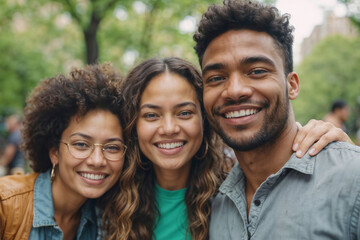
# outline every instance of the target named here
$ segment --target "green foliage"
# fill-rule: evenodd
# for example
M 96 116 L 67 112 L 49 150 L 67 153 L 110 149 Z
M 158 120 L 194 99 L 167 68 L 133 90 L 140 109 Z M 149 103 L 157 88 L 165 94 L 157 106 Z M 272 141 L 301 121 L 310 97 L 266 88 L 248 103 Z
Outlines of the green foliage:
M 28 93 L 38 81 L 39 79 L 45 77 L 41 74 L 47 73 L 44 64 L 45 60 L 42 54 L 38 49 L 34 49 L 31 43 L 22 38 L 13 38 L 9 35 L 3 35 L 0 44 L 0 52 L 6 57 L 6 61 L 0 61 L 0 79 L 2 79 L 0 83 L 0 101 L 2 106 L 12 106 L 15 108 L 20 109 L 24 106 L 26 97 Z
M 199 20 L 202 12 L 206 11 L 210 1 L 202 1 L 194 2 L 189 0 L 183 1 L 177 1 L 163 0 L 154 5 L 154 1 L 144 1 L 148 10 L 143 13 L 137 13 L 133 7 L 128 7 L 118 4 L 116 8 L 126 12 L 128 19 L 122 20 L 110 16 L 104 20 L 100 29 L 99 36 L 99 40 L 101 52 L 100 57 L 100 62 L 109 61 L 113 62 L 121 69 L 125 72 L 133 65 L 128 65 L 123 61 L 123 57 L 126 52 L 131 51 L 135 53 L 137 57 L 135 63 L 144 59 L 155 56 L 163 57 L 168 56 L 174 56 L 183 57 L 197 64 L 197 60 L 193 48 L 192 32 L 188 33 L 181 33 L 179 29 L 180 22 L 187 16 L 191 16 Z
M 135 63 L 153 56 L 165 57 L 170 56 L 176 56 L 185 58 L 197 65 L 197 60 L 193 47 L 194 43 L 192 39 L 193 32 L 180 32 L 179 25 L 186 17 L 199 22 L 202 13 L 213 3 L 221 4 L 223 0 L 141 0 L 44 0 L 0 0 L 0 50 L 3 57 L 0 63 L 0 118 L 2 109 L 11 109 L 11 111 L 21 111 L 25 103 L 25 99 L 36 84 L 44 78 L 61 73 L 67 73 L 72 67 L 83 66 L 86 53 L 84 31 L 88 28 L 94 13 L 101 20 L 97 34 L 100 62 L 110 61 L 125 74 Z M 135 11 L 134 3 L 143 3 L 146 7 L 144 12 Z M 124 60 L 131 52 L 135 57 L 133 62 Z M 121 10 L 127 17 L 123 18 L 117 17 L 117 10 Z M 274 0 L 265 0 L 261 2 L 274 2 Z
M 350 130 L 354 130 L 356 118 L 358 113 L 357 99 L 360 94 L 360 75 L 358 74 L 360 63 L 360 39 L 352 39 L 341 36 L 329 37 L 320 42 L 314 49 L 312 53 L 306 58 L 297 69 L 300 80 L 300 95 L 293 103 L 297 120 L 305 124 L 310 118 L 322 119 L 329 110 L 333 100 L 341 98 L 347 101 L 352 110 L 347 124 Z
M 63 9 L 54 3 L 42 0 L 38 1 L 5 1 L 0 2 L 0 11 L 6 15 L 0 15 L 0 51 L 3 57 L 0 63 L 0 117 L 10 111 L 21 112 L 25 104 L 25 99 L 36 84 L 42 79 L 68 70 L 69 66 L 79 65 L 79 61 L 76 60 L 81 53 L 78 46 L 73 41 L 74 37 L 81 39 L 73 27 L 59 26 L 60 19 L 64 17 Z

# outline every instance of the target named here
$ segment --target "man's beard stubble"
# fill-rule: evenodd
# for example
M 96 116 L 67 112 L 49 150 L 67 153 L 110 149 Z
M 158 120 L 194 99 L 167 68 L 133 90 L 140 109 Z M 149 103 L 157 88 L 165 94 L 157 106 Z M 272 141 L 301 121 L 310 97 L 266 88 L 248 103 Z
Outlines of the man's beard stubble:
M 275 140 L 280 134 L 284 129 L 288 119 L 289 115 L 289 103 L 288 99 L 285 99 L 285 105 L 278 102 L 276 102 L 274 109 L 270 115 L 265 115 L 264 119 L 263 124 L 258 132 L 255 132 L 253 136 L 246 139 L 236 139 L 232 138 L 225 133 L 220 126 L 219 122 L 215 122 L 216 127 L 215 128 L 217 132 L 222 138 L 225 143 L 235 151 L 249 151 L 257 148 Z M 269 108 L 269 102 L 263 104 L 262 112 Z M 243 126 L 238 126 L 236 130 L 241 130 L 247 128 Z M 241 131 L 237 134 L 241 135 Z M 218 114 L 218 116 L 223 117 Z

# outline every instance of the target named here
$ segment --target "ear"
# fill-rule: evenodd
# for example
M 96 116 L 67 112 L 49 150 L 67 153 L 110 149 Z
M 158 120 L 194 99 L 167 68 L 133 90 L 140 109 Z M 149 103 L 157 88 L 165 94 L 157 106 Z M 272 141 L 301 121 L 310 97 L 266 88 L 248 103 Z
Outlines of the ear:
M 55 147 L 51 147 L 53 148 L 50 148 L 49 152 L 49 156 L 52 163 L 53 164 L 58 164 L 59 160 L 59 156 L 58 158 L 59 153 L 59 149 Z
M 293 100 L 297 98 L 299 94 L 300 89 L 299 86 L 299 79 L 297 73 L 293 72 L 292 72 L 287 75 L 288 92 L 288 96 L 290 100 Z

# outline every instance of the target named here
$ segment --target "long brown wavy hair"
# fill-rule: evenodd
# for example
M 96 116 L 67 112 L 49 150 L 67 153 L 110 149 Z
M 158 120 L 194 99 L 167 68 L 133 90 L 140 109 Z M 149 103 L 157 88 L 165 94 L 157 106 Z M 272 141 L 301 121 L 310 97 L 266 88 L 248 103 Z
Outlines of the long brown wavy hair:
M 192 161 L 185 200 L 189 225 L 187 230 L 195 240 L 208 239 L 209 218 L 211 210 L 211 204 L 210 200 L 215 194 L 224 177 L 222 169 L 223 158 L 221 152 L 222 148 L 217 145 L 219 138 L 211 129 L 206 118 L 203 102 L 202 81 L 200 73 L 191 63 L 179 58 L 172 57 L 163 59 L 153 58 L 145 61 L 133 68 L 123 82 L 122 91 L 124 99 L 124 137 L 127 141 L 128 148 L 126 165 L 120 180 L 120 187 L 114 192 L 109 200 L 111 204 L 108 204 L 104 210 L 103 221 L 103 227 L 106 239 L 152 240 L 154 227 L 159 212 L 156 206 L 154 192 L 155 174 L 151 162 L 141 153 L 137 139 L 136 124 L 139 114 L 139 107 L 142 94 L 149 82 L 156 76 L 165 72 L 175 73 L 185 78 L 195 88 L 201 107 L 204 124 L 204 132 L 203 143 L 195 156 L 205 156 L 200 160 L 194 157 Z M 206 151 L 206 141 L 209 146 Z

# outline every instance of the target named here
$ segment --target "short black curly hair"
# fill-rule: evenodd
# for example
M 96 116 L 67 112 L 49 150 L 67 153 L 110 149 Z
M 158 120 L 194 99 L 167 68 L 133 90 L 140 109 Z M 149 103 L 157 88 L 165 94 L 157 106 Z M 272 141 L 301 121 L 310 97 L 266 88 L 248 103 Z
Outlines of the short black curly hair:
M 68 76 L 63 75 L 59 75 L 45 79 L 34 89 L 27 100 L 24 112 L 24 118 L 22 130 L 23 139 L 22 148 L 25 154 L 27 160 L 31 161 L 31 166 L 35 172 L 44 172 L 52 166 L 49 156 L 49 150 L 53 147 L 58 147 L 63 132 L 67 127 L 72 117 L 76 115 L 83 116 L 89 111 L 95 109 L 101 109 L 108 110 L 117 116 L 122 126 L 122 115 L 121 108 L 122 98 L 119 88 L 121 80 L 120 74 L 113 68 L 111 64 L 107 63 L 102 65 L 94 65 L 72 70 Z
M 198 27 L 198 28 L 193 37 L 196 43 L 194 48 L 199 60 L 200 66 L 202 66 L 203 55 L 207 47 L 214 38 L 230 30 L 235 30 L 246 29 L 268 33 L 275 41 L 284 58 L 284 70 L 286 75 L 293 71 L 293 52 L 292 54 L 293 37 L 292 33 L 295 28 L 289 24 L 290 15 L 287 14 L 281 15 L 277 8 L 246 0 L 224 0 L 223 6 L 212 4 L 203 15 Z

